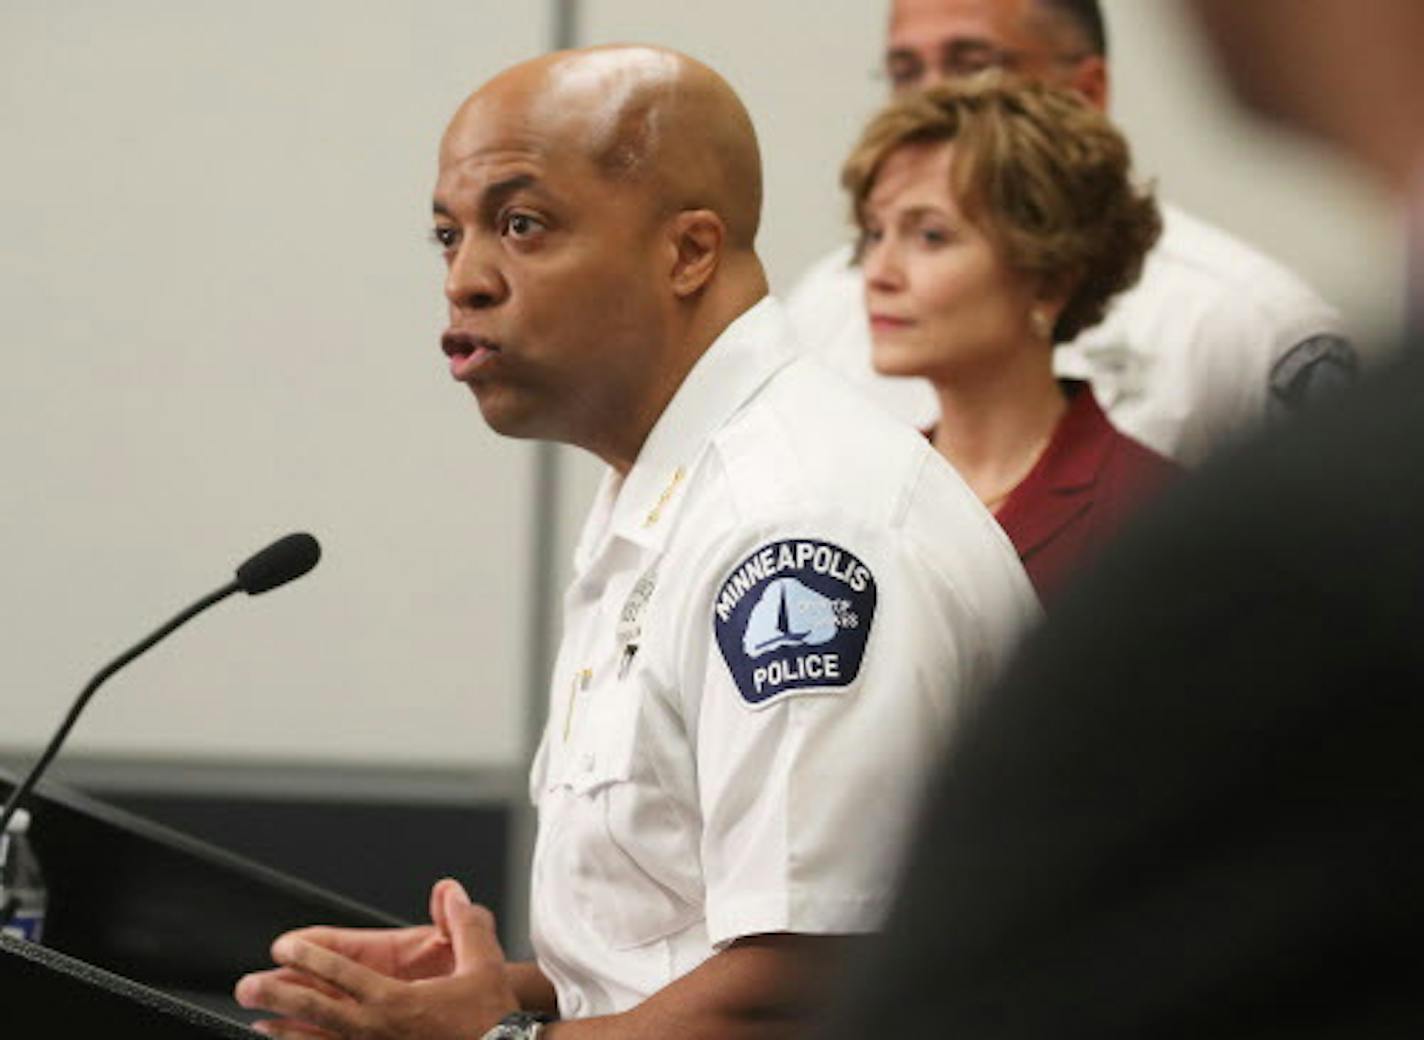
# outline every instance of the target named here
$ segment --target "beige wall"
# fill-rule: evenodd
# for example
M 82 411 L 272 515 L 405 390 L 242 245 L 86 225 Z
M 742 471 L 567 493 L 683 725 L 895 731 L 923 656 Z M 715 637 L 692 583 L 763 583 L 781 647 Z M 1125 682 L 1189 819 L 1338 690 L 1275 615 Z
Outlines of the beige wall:
M 112 681 L 74 733 L 73 751 L 180 756 L 441 763 L 516 759 L 520 752 L 531 448 L 488 434 L 466 392 L 450 382 L 438 345 L 440 260 L 426 240 L 436 140 L 447 116 L 472 83 L 546 45 L 545 4 L 312 0 L 11 1 L 0 6 L 0 326 L 7 374 L 0 386 L 0 679 L 4 692 L 0 747 L 41 743 L 90 672 L 197 596 L 231 578 L 231 566 L 285 530 L 309 528 L 323 540 L 327 558 L 307 580 L 257 600 L 230 600 Z

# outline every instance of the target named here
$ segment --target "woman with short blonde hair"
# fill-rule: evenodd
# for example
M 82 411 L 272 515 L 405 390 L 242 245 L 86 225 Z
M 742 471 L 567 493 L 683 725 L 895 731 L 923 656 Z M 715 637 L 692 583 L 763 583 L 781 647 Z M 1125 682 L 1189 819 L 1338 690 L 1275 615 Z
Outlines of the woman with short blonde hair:
M 1172 476 L 1173 464 L 1112 428 L 1086 384 L 1053 376 L 1052 349 L 1103 318 L 1111 298 L 1134 283 L 1162 225 L 1155 200 L 1132 182 L 1129 146 L 1103 116 L 1070 92 L 989 74 L 899 97 L 871 120 L 841 174 L 861 233 L 859 251 L 878 372 L 928 378 L 940 398 L 941 418 L 928 435 L 1005 527 L 1041 594 L 1051 594 L 1065 576 L 1100 546 L 1136 504 Z

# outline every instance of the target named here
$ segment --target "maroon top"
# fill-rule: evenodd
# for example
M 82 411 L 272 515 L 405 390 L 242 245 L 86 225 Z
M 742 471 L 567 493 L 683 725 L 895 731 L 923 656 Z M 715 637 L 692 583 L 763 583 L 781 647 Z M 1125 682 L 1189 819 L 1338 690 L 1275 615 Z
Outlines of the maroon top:
M 1097 403 L 1087 382 L 1062 380 L 1069 404 L 1039 460 L 997 511 L 996 517 L 1011 539 L 1040 598 L 1047 603 L 1065 580 L 1105 544 L 1132 511 L 1181 472 L 1176 464 L 1115 429 Z

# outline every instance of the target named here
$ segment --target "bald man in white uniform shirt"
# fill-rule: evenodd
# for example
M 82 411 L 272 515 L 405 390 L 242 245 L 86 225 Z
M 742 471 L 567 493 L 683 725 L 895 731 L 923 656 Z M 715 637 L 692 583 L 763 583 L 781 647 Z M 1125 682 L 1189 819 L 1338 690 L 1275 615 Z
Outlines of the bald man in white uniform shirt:
M 579 544 L 549 696 L 548 724 L 530 778 L 539 821 L 530 892 L 535 961 L 505 963 L 489 915 L 448 878 L 433 888 L 431 925 L 389 932 L 299 931 L 273 943 L 278 967 L 240 980 L 239 1001 L 285 1017 L 266 1029 L 396 1040 L 601 1040 L 606 1037 L 795 1037 L 823 998 L 828 966 L 880 924 L 896 885 L 898 855 L 920 786 L 957 715 L 1003 664 L 1038 607 L 1008 537 L 929 443 L 799 352 L 753 246 L 759 220 L 760 160 L 750 118 L 723 79 L 675 52 L 629 46 L 558 53 L 508 69 L 475 93 L 457 113 L 441 145 L 433 228 L 446 260 L 450 324 L 442 342 L 454 377 L 474 394 L 486 422 L 500 433 L 576 443 L 609 465 Z

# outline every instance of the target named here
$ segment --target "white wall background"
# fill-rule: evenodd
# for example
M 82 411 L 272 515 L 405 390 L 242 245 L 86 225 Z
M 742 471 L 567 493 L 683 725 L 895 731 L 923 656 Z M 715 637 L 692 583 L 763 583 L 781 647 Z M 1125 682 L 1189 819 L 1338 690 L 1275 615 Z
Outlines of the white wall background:
M 230 572 L 230 564 L 285 530 L 307 526 L 323 539 L 328 557 L 309 579 L 258 602 L 229 602 L 113 682 L 75 733 L 74 750 L 129 755 L 463 767 L 520 762 L 532 499 L 532 449 L 489 435 L 470 399 L 448 382 L 436 340 L 440 325 L 439 262 L 423 240 L 436 138 L 458 99 L 494 71 L 547 45 L 550 2 L 263 0 L 231 5 L 209 0 L 8 0 L 0 9 L 0 418 L 0 747 L 39 747 L 90 671 Z M 1401 309 L 1401 241 L 1388 207 L 1347 169 L 1230 111 L 1173 0 L 1111 0 L 1116 114 L 1135 143 L 1140 164 L 1174 200 L 1254 240 L 1298 269 L 1363 329 L 1388 325 Z M 584 1 L 578 8 L 582 40 L 664 42 L 709 61 L 741 91 L 761 131 L 768 182 L 762 247 L 777 291 L 846 232 L 836 170 L 860 123 L 883 96 L 876 70 L 884 15 L 880 0 Z M 567 452 L 559 508 L 563 542 L 570 542 L 597 467 Z
M 307 527 L 323 540 L 327 558 L 307 580 L 258 600 L 231 600 L 112 681 L 75 732 L 73 750 L 189 757 L 286 758 L 432 764 L 511 760 L 519 755 L 530 448 L 488 434 L 467 392 L 450 382 L 437 341 L 441 322 L 440 259 L 426 241 L 437 135 L 470 85 L 546 45 L 545 4 L 170 0 L 8 0 L 0 9 L 0 335 L 6 371 L 0 386 L 0 746 L 40 745 L 91 671 L 197 596 L 231 577 L 231 566 L 278 534 Z

